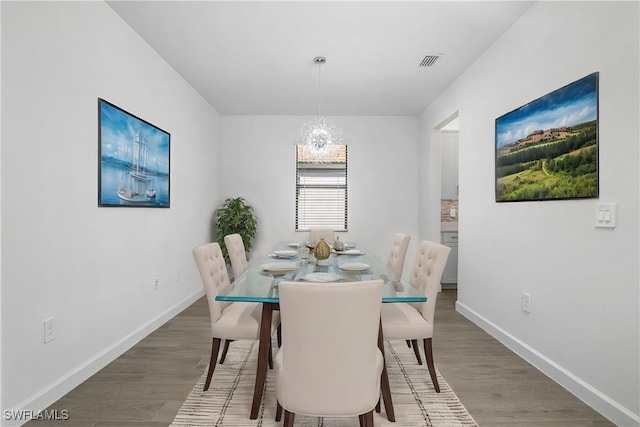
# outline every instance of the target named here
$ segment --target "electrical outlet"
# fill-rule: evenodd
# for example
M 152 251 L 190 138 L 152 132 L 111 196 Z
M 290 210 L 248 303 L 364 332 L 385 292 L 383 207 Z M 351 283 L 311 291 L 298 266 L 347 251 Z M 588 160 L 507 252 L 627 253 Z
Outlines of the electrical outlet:
M 57 334 L 56 319 L 55 317 L 51 317 L 44 320 L 44 343 L 47 343 L 57 338 Z
M 531 298 L 530 294 L 524 293 L 523 292 L 522 299 L 522 310 L 528 313 L 532 312 L 531 311 Z
M 156 278 L 154 284 L 154 290 L 158 290 L 159 288 L 159 279 Z

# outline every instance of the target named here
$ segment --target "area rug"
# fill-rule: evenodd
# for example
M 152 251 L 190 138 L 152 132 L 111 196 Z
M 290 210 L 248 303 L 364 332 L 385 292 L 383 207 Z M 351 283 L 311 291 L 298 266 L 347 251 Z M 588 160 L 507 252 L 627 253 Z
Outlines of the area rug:
M 175 427 L 208 426 L 280 426 L 283 422 L 275 423 L 276 399 L 273 370 L 268 372 L 261 406 L 257 420 L 249 420 L 255 377 L 255 371 L 258 347 L 257 342 L 245 341 L 236 341 L 231 345 L 224 364 L 217 365 L 210 388 L 207 392 L 202 392 L 206 374 L 203 375 L 186 400 L 170 426 Z M 393 423 L 387 420 L 383 404 L 381 413 L 374 413 L 374 425 L 379 426 L 413 427 L 420 426 L 448 427 L 471 426 L 478 426 L 441 375 L 437 372 L 441 393 L 435 393 L 426 365 L 418 365 L 412 350 L 408 348 L 404 341 L 387 341 L 385 345 L 386 357 L 393 403 L 397 422 Z M 358 426 L 358 418 L 319 418 L 296 415 L 295 426 L 334 427 Z

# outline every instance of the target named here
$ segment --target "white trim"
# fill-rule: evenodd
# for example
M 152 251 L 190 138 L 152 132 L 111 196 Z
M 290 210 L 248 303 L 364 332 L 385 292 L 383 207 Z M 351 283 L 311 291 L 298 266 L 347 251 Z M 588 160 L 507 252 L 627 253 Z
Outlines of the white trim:
M 619 426 L 640 426 L 640 416 L 631 412 L 631 411 L 598 390 L 517 338 L 491 322 L 457 300 L 455 310 L 478 326 L 532 365 L 605 417 Z
M 15 411 L 28 410 L 39 411 L 43 410 L 62 397 L 110 363 L 154 331 L 188 307 L 205 294 L 202 289 L 184 299 L 184 300 L 169 308 L 154 319 L 124 337 L 120 341 L 105 349 L 25 400 L 11 409 Z M 1 420 L 7 423 L 2 425 L 18 426 L 25 423 L 13 424 L 6 420 Z

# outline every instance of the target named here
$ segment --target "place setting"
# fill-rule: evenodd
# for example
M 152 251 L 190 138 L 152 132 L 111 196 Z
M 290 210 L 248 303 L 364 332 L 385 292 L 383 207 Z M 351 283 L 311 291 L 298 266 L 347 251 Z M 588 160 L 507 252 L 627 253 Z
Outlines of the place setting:
M 353 249 L 345 249 L 341 251 L 333 249 L 332 252 L 338 255 L 348 255 L 353 256 L 364 255 L 365 253 L 359 249 L 351 248 Z
M 278 283 L 288 274 L 297 270 L 299 266 L 297 262 L 274 262 L 272 263 L 267 263 L 260 265 L 260 274 L 274 277 L 273 278 L 273 286 L 277 287 Z
M 300 278 L 300 279 L 308 282 L 327 283 L 333 282 L 344 281 L 344 277 L 341 275 L 329 272 L 310 272 Z
M 290 259 L 294 258 L 298 256 L 298 252 L 299 251 L 290 249 L 288 250 L 275 250 L 273 253 L 269 254 L 269 257 L 279 259 Z
M 355 244 L 351 243 L 344 243 L 339 240 L 336 240 L 331 248 L 331 253 L 335 253 L 337 255 L 349 255 L 353 256 L 364 255 L 365 253 L 359 249 L 357 249 Z
M 343 263 L 338 265 L 338 268 L 343 271 L 349 273 L 361 273 L 366 272 L 370 269 L 370 265 L 365 263 L 355 262 L 346 262 L 348 263 Z
M 275 262 L 271 263 L 267 263 L 260 265 L 260 271 L 263 273 L 274 276 L 282 276 L 289 272 L 296 271 L 299 267 L 298 263 L 294 262 Z

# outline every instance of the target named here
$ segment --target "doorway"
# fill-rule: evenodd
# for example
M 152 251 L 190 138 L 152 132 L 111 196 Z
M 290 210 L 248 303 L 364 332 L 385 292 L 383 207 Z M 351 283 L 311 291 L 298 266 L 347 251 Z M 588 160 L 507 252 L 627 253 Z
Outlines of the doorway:
M 458 115 L 457 113 L 440 128 L 441 156 L 441 234 L 441 243 L 451 248 L 450 254 L 441 281 L 443 288 L 457 288 L 458 276 L 458 229 L 459 207 L 459 146 L 458 142 L 459 126 Z

